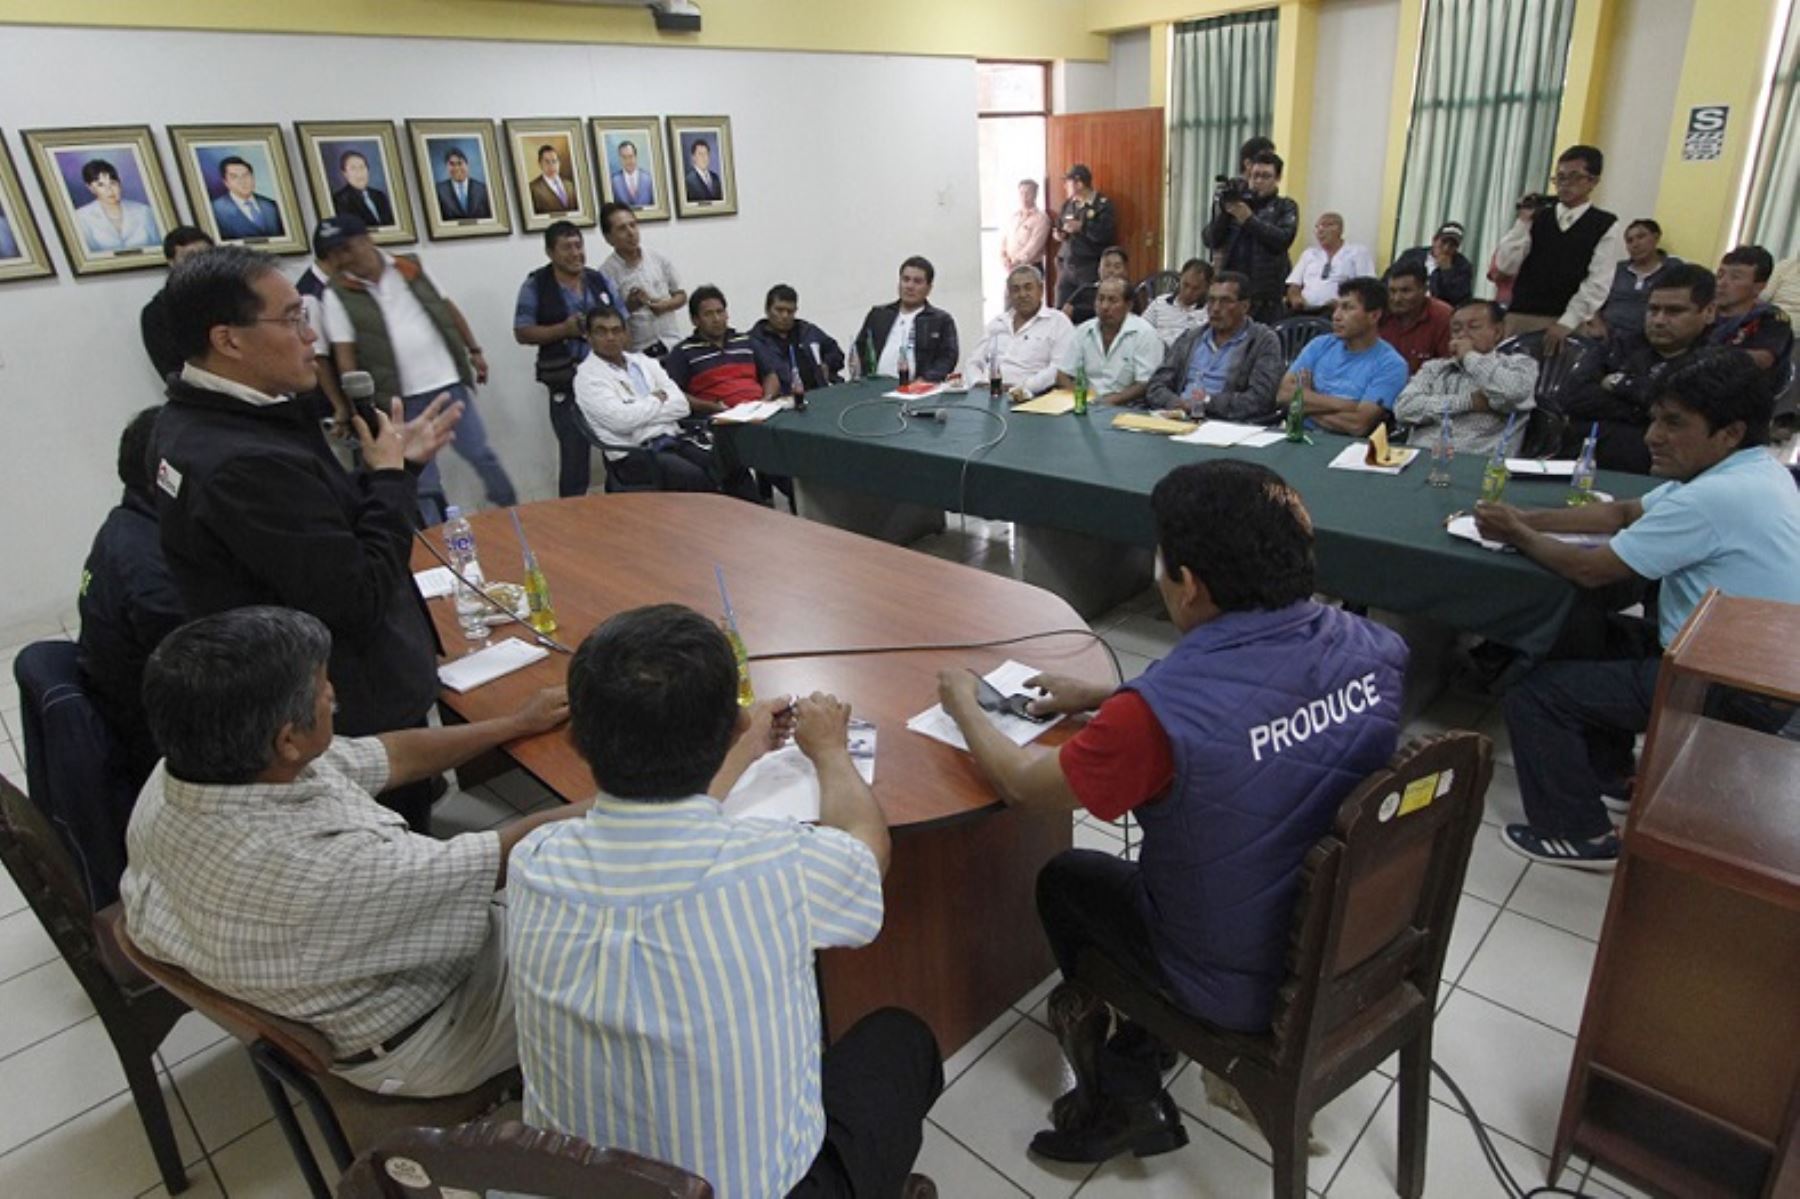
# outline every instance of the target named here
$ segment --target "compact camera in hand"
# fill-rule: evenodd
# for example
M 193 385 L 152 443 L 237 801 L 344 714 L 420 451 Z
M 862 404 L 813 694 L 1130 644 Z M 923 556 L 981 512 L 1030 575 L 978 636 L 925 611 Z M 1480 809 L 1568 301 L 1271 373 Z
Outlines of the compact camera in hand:
M 1229 177 L 1221 175 L 1215 177 L 1215 200 L 1221 207 L 1236 203 L 1250 204 L 1253 194 L 1245 177 Z

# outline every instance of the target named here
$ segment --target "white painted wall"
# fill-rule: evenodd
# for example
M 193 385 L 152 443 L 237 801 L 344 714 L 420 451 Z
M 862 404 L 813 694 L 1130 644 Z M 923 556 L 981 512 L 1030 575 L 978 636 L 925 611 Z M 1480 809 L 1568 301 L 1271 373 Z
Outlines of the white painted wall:
M 1655 215 L 1667 140 L 1666 132 L 1674 115 L 1674 104 L 1693 12 L 1693 0 L 1616 0 L 1616 40 L 1602 105 L 1599 144 L 1606 157 L 1606 170 L 1597 201 L 1626 220 Z M 1746 69 L 1761 69 L 1760 48 L 1754 62 L 1746 57 Z M 1667 248 L 1680 256 L 1684 248 L 1672 245 Z
M 1110 58 L 1113 75 L 1113 108 L 1123 110 L 1150 107 L 1151 43 L 1150 30 L 1140 29 L 1112 36 Z
M 1312 221 L 1323 211 L 1337 211 L 1345 217 L 1345 239 L 1375 248 L 1379 241 L 1379 216 L 1384 209 L 1382 189 L 1389 135 L 1388 109 L 1398 33 L 1399 0 L 1334 0 L 1317 8 L 1318 48 L 1315 71 L 1307 194 L 1300 198 L 1302 230 L 1297 245 L 1312 243 Z
M 795 54 L 686 49 L 7 27 L 0 39 L 0 105 L 9 144 L 48 242 L 57 242 L 16 130 L 44 126 L 145 122 L 155 126 L 166 169 L 175 165 L 163 126 L 205 122 L 281 122 L 340 118 L 729 113 L 736 145 L 740 216 L 647 225 L 646 242 L 673 259 L 687 287 L 714 281 L 726 291 L 738 326 L 753 324 L 767 286 L 785 280 L 800 289 L 804 314 L 848 341 L 869 304 L 892 299 L 896 264 L 909 253 L 927 254 L 939 269 L 933 299 L 953 313 L 971 346 L 980 324 L 974 70 L 967 59 Z M 24 634 L 72 609 L 78 573 L 92 535 L 118 491 L 114 468 L 118 433 L 132 412 L 160 398 L 138 336 L 138 310 L 163 281 L 160 272 L 73 279 L 57 244 L 58 279 L 0 286 L 0 511 L 5 512 L 0 631 Z M 511 342 L 511 312 L 522 277 L 545 261 L 539 234 L 418 245 L 425 267 L 466 312 L 495 372 L 479 403 L 491 434 L 524 499 L 554 496 L 555 449 L 530 351 Z M 446 480 L 453 498 L 477 500 L 479 483 L 461 460 L 446 454 Z M 610 251 L 590 232 L 589 259 L 595 266 Z M 105 80 L 104 86 L 69 86 L 74 77 Z M 306 259 L 283 260 L 296 275 Z

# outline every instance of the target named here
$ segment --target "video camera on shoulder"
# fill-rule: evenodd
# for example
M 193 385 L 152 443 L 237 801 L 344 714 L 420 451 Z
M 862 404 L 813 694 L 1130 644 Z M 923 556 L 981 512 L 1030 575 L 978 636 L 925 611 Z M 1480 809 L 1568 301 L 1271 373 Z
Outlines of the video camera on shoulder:
M 1232 177 L 1217 175 L 1215 179 L 1215 201 L 1222 206 L 1240 202 L 1247 204 L 1251 203 L 1253 195 L 1246 178 L 1242 176 Z

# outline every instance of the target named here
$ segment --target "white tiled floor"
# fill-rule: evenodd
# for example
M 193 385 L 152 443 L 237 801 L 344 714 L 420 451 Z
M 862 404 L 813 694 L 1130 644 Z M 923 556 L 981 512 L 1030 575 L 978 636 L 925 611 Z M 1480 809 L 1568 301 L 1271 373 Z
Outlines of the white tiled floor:
M 1479 836 L 1446 963 L 1446 995 L 1437 1025 L 1435 1056 L 1471 1097 L 1499 1152 L 1526 1189 L 1541 1184 L 1611 879 L 1527 864 L 1502 848 L 1492 826 Z M 1170 1083 L 1192 1138 L 1185 1150 L 1142 1161 L 1127 1157 L 1098 1168 L 1053 1166 L 1028 1158 L 1024 1148 L 1069 1078 L 1053 1038 L 1040 1021 L 1048 983 L 1034 989 L 947 1063 L 948 1088 L 932 1113 L 919 1168 L 935 1177 L 946 1199 L 1033 1196 L 1252 1196 L 1266 1193 L 1271 1181 L 1261 1134 L 1206 1102 L 1198 1070 L 1185 1062 Z M 0 1163 L 0 1196 L 110 1199 L 165 1195 L 106 1034 L 9 879 L 0 874 Z M 161 1053 L 174 1122 L 196 1199 L 301 1199 L 303 1186 L 241 1049 L 200 1017 L 190 1015 L 168 1038 Z M 1317 1194 L 1359 1198 L 1394 1194 L 1397 1089 L 1386 1072 L 1367 1077 L 1319 1115 L 1313 1130 L 1327 1152 L 1310 1160 L 1309 1182 Z M 1470 1127 L 1439 1086 L 1430 1113 L 1427 1196 L 1455 1199 L 1502 1195 Z M 544 799 L 522 776 L 506 776 L 441 802 L 435 816 L 441 833 L 492 827 Z M 1517 788 L 1497 711 L 1484 699 L 1451 692 L 1420 717 L 1417 730 L 1472 724 L 1495 737 L 1506 754 L 1489 795 L 1489 823 L 1517 817 Z M 1134 675 L 1174 643 L 1174 629 L 1156 615 L 1154 597 L 1140 596 L 1096 623 Z M 1004 570 L 1006 527 L 972 520 L 918 547 L 941 556 Z M 17 782 L 12 651 L 0 653 L 0 771 Z M 1081 818 L 1074 835 L 1082 846 L 1125 853 L 1120 828 Z M 1561 1180 L 1595 1195 L 1635 1194 L 1622 1184 L 1582 1165 Z

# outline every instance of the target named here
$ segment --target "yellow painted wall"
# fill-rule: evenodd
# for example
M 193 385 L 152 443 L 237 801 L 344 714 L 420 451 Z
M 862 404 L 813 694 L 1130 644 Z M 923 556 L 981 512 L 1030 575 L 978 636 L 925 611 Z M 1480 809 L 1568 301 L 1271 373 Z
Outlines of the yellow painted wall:
M 1383 181 L 1377 254 L 1377 264 L 1391 261 L 1395 251 L 1395 215 L 1398 209 L 1407 145 L 1406 131 L 1409 124 L 1422 30 L 1424 0 L 1401 0 L 1396 38 L 1396 50 L 1388 116 L 1390 130 Z
M 1592 144 L 1598 136 L 1619 0 L 1578 0 L 1571 34 L 1562 105 L 1554 143 L 1558 149 L 1574 144 Z
M 1316 17 L 1317 0 L 1282 0 L 1278 21 L 1273 123 L 1270 133 L 1285 164 L 1281 190 L 1284 195 L 1304 199 L 1307 189 L 1315 58 L 1317 42 Z
M 1109 53 L 1106 39 L 1089 31 L 1086 0 L 755 0 L 703 0 L 702 31 L 693 35 L 658 33 L 647 9 L 519 0 L 0 0 L 0 23 L 385 36 L 447 37 L 509 41 L 551 41 L 696 46 L 716 48 L 885 53 L 1011 58 L 1105 60 Z
M 1755 107 L 1764 79 L 1764 55 L 1778 6 L 1776 0 L 1696 0 L 1668 138 L 1656 208 L 1667 242 L 1680 247 L 1683 257 L 1710 264 L 1730 246 L 1733 217 L 1752 136 Z M 1683 162 L 1681 153 L 1690 109 L 1697 105 L 1727 104 L 1731 106 L 1722 156 L 1712 161 Z

